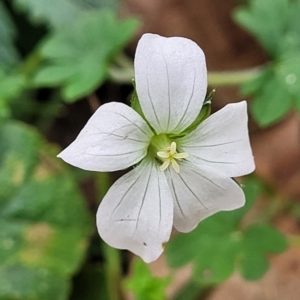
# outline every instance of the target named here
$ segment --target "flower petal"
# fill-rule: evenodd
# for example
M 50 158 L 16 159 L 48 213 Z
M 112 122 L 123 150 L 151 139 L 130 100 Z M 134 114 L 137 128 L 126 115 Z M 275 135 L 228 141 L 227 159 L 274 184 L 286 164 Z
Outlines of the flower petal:
M 61 152 L 58 156 L 70 164 L 83 169 L 93 171 L 113 171 L 127 168 L 140 161 L 146 154 L 149 143 L 153 134 L 146 122 L 132 109 L 124 104 L 112 102 L 101 106 L 89 120 L 74 142 Z
M 157 165 L 143 161 L 141 164 L 121 178 L 113 185 L 104 198 L 99 207 L 97 214 L 97 223 L 99 234 L 107 243 L 113 247 L 121 249 L 127 249 L 142 257 L 145 262 L 150 262 L 155 260 L 160 256 L 164 249 L 164 245 L 169 239 L 172 227 L 173 219 L 173 200 L 168 185 L 165 174 L 158 169 Z
M 195 167 L 189 162 L 180 163 L 180 173 L 176 173 L 171 167 L 168 173 L 169 184 L 174 198 L 174 227 L 181 232 L 188 232 L 194 229 L 200 221 L 210 216 L 219 211 L 225 211 L 237 209 L 245 204 L 245 197 L 241 188 L 232 179 L 221 173 L 211 168 L 206 167 L 200 170 Z
M 255 168 L 253 156 L 250 144 L 247 123 L 248 119 L 247 112 L 247 104 L 245 100 L 241 102 L 227 105 L 222 109 L 212 115 L 202 123 L 192 132 L 186 136 L 178 140 L 178 146 L 180 150 L 189 153 L 188 159 L 200 169 L 205 166 L 209 166 L 219 170 L 230 177 L 241 176 L 252 172 Z
M 140 40 L 137 47 L 135 59 L 135 76 L 137 92 L 142 109 L 145 116 L 157 134 L 162 133 L 171 133 L 176 134 L 181 132 L 191 124 L 198 115 L 204 100 L 207 88 L 207 74 L 205 57 L 198 45 L 189 39 L 178 37 L 167 38 L 152 34 L 144 34 Z

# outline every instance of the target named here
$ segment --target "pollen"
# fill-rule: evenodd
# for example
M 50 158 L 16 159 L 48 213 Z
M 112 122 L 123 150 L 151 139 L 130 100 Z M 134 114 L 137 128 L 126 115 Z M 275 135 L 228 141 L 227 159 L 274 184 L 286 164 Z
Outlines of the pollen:
M 185 152 L 179 153 L 178 153 L 176 149 L 177 147 L 176 142 L 172 142 L 170 146 L 166 147 L 163 151 L 159 151 L 158 150 L 157 155 L 163 162 L 164 163 L 160 166 L 160 170 L 163 171 L 167 169 L 170 165 L 172 166 L 176 173 L 179 173 L 180 171 L 180 167 L 177 161 L 178 160 L 184 159 L 188 157 L 188 153 L 183 153 Z

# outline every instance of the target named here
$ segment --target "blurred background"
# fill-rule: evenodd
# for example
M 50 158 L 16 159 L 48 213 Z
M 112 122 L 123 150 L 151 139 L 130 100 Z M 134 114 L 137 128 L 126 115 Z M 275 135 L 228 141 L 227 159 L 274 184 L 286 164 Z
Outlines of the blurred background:
M 170 299 L 247 300 L 300 299 L 300 121 L 300 0 L 294 0 L 118 0 L 24 0 L 1 0 L 0 6 L 0 300 L 125 300 L 130 299 L 151 300 Z M 98 206 L 105 193 L 122 172 L 111 174 L 87 172 L 68 166 L 55 156 L 72 142 L 93 113 L 101 104 L 113 101 L 129 104 L 133 90 L 133 59 L 138 39 L 147 31 L 165 36 L 180 36 L 193 39 L 206 53 L 209 79 L 208 92 L 216 88 L 211 110 L 216 111 L 228 103 L 237 102 L 246 99 L 249 104 L 249 128 L 256 166 L 255 174 L 237 180 L 243 184 L 247 200 L 246 207 L 233 212 L 222 212 L 202 222 L 193 232 L 186 234 L 174 233 L 161 258 L 148 266 L 129 252 L 112 249 L 103 242 L 96 232 L 95 215 Z

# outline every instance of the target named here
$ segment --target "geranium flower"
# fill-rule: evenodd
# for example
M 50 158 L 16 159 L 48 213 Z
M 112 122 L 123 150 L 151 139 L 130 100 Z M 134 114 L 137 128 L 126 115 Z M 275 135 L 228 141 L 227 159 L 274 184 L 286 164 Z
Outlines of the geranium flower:
M 254 170 L 254 163 L 247 128 L 247 106 L 245 101 L 233 104 L 229 104 L 200 123 L 197 127 L 191 126 L 198 117 L 205 98 L 207 87 L 207 74 L 204 53 L 195 43 L 188 39 L 178 37 L 166 38 L 151 34 L 145 34 L 138 43 L 135 59 L 135 74 L 136 90 L 142 111 L 142 116 L 133 109 L 121 103 L 110 103 L 102 105 L 93 115 L 73 143 L 58 155 L 67 162 L 82 169 L 101 172 L 121 170 L 135 165 L 132 170 L 114 183 L 100 204 L 97 214 L 97 226 L 100 235 L 110 246 L 121 249 L 128 249 L 140 256 L 147 262 L 154 261 L 159 257 L 170 237 L 172 226 L 181 232 L 188 232 L 194 229 L 200 221 L 219 211 L 236 209 L 244 205 L 245 199 L 242 188 L 230 178 L 247 174 Z

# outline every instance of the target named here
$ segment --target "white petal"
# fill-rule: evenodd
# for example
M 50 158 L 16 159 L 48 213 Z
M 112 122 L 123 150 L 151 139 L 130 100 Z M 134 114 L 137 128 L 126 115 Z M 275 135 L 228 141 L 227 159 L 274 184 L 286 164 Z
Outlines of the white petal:
M 180 163 L 180 173 L 177 173 L 170 167 L 168 173 L 169 184 L 174 197 L 174 227 L 179 231 L 184 232 L 188 232 L 194 229 L 200 221 L 219 211 L 225 211 L 237 209 L 245 204 L 245 198 L 242 189 L 230 178 L 220 172 L 213 169 L 204 168 L 200 170 L 195 167 L 189 162 Z
M 250 144 L 247 123 L 248 119 L 247 112 L 247 104 L 245 100 L 241 102 L 227 105 L 222 109 L 212 115 L 202 123 L 192 132 L 185 137 L 178 140 L 179 152 L 183 151 L 189 153 L 187 159 L 197 166 L 200 169 L 205 166 L 209 166 L 219 170 L 230 177 L 241 176 L 252 172 L 255 168 L 253 156 Z
M 112 171 L 124 169 L 140 161 L 146 154 L 149 143 L 153 134 L 146 122 L 132 109 L 124 104 L 112 102 L 101 106 L 89 120 L 74 142 L 61 152 L 58 156 L 70 164 L 83 169 L 93 171 Z
M 135 65 L 136 87 L 141 106 L 146 118 L 157 133 L 180 133 L 191 124 L 199 113 L 204 100 L 207 88 L 207 74 L 205 57 L 198 45 L 189 39 L 178 37 L 167 38 L 152 34 L 144 34 L 140 40 L 137 47 L 135 59 Z
M 164 172 L 160 171 L 157 166 L 143 161 L 139 166 L 121 178 L 113 185 L 104 198 L 99 207 L 97 214 L 97 223 L 99 234 L 107 243 L 113 247 L 121 249 L 128 249 L 141 257 L 146 262 L 150 262 L 155 260 L 160 256 L 164 249 L 164 245 L 169 239 L 172 227 L 173 219 L 173 201 Z

